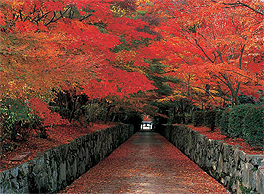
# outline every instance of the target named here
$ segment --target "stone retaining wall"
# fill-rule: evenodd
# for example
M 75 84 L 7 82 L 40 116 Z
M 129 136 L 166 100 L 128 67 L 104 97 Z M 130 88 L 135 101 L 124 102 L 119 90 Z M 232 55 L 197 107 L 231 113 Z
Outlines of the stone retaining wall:
M 216 140 L 207 139 L 206 136 L 194 131 L 186 126 L 179 125 L 175 126 L 163 126 L 159 131 L 162 135 L 179 149 L 192 160 L 196 163 L 204 170 L 213 177 L 220 182 L 230 190 L 235 193 L 259 193 L 264 194 L 264 155 L 249 155 L 240 150 L 237 146 L 228 145 L 222 141 Z
M 19 166 L 6 171 L 0 172 L 0 193 L 53 193 L 65 187 L 70 184 L 81 175 L 86 172 L 92 167 L 98 163 L 107 156 L 115 149 L 134 134 L 133 126 L 124 124 L 119 124 L 119 125 L 82 136 L 68 144 L 62 145 L 50 150 L 48 150 L 40 156 Z

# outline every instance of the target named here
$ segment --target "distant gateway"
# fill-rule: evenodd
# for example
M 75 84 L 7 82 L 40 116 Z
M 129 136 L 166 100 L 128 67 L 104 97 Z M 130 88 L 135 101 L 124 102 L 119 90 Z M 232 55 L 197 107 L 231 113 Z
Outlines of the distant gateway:
M 142 121 L 141 126 L 141 130 L 152 130 L 152 121 Z

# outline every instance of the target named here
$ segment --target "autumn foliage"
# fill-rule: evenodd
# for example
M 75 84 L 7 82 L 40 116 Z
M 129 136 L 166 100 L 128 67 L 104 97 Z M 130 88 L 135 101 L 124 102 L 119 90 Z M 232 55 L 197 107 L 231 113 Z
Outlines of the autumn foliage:
M 46 103 L 41 100 L 37 98 L 31 98 L 29 101 L 30 107 L 32 110 L 32 114 L 36 114 L 42 121 L 43 128 L 44 127 L 48 127 L 49 129 L 53 129 L 51 128 L 56 125 L 69 124 L 67 120 L 62 119 L 62 118 L 59 114 L 55 112 L 51 112 L 51 111 L 48 107 L 47 103 Z
M 160 1 L 129 1 L 125 0 L 105 1 L 73 1 L 69 0 L 51 1 L 23 1 L 17 0 L 15 1 L 2 1 L 0 16 L 1 33 L 2 83 L 2 98 L 11 97 L 29 98 L 44 95 L 52 97 L 52 90 L 74 91 L 87 94 L 91 98 L 104 98 L 110 95 L 127 96 L 142 90 L 150 90 L 154 89 L 152 82 L 145 77 L 146 68 L 153 59 L 159 59 L 165 66 L 164 71 L 166 76 L 173 76 L 181 79 L 181 84 L 170 84 L 174 91 L 173 96 L 177 95 L 186 96 L 197 101 L 201 96 L 209 104 L 217 104 L 230 101 L 239 104 L 238 96 L 242 94 L 251 95 L 258 97 L 263 84 L 263 1 L 253 3 L 249 1 L 238 2 L 226 1 L 187 1 L 182 2 Z
M 148 23 L 137 19 L 123 17 L 122 11 L 129 15 L 132 9 L 122 1 L 52 1 L 46 0 L 44 1 L 5 1 L 1 3 L 2 10 L 1 13 L 2 22 L 1 39 L 2 47 L 1 56 L 3 61 L 1 75 L 4 79 L 2 81 L 2 97 L 34 97 L 42 95 L 51 95 L 51 89 L 59 91 L 64 90 L 74 90 L 78 93 L 84 91 L 89 97 L 102 98 L 109 94 L 114 95 L 124 91 L 124 95 L 142 90 L 154 89 L 150 81 L 148 81 L 142 73 L 134 73 L 119 69 L 115 70 L 118 53 L 110 51 L 120 44 L 121 37 L 128 46 L 134 41 L 144 39 L 153 39 L 152 35 L 139 31 Z M 95 97 L 94 92 L 89 90 L 94 82 L 98 90 Z M 106 91 L 102 91 L 103 88 L 110 86 L 110 92 Z M 133 87 L 131 91 L 125 88 Z M 114 73 L 119 75 L 109 76 Z M 134 82 L 135 78 L 139 83 Z
M 183 99 L 200 108 L 224 107 L 234 104 L 240 104 L 239 95 L 252 95 L 256 100 L 263 95 L 264 76 L 263 72 L 264 58 L 264 20 L 263 1 L 258 0 L 254 1 L 247 0 L 241 1 L 186 0 L 182 1 L 160 0 L 81 0 L 77 1 L 69 0 L 59 0 L 55 1 L 47 0 L 3 0 L 0 4 L 0 64 L 1 88 L 0 99 L 21 99 L 28 104 L 28 108 L 43 120 L 42 124 L 49 127 L 66 122 L 62 117 L 62 108 L 70 108 L 69 123 L 74 119 L 75 112 L 81 113 L 86 108 L 88 103 L 104 104 L 106 119 L 111 111 L 124 109 L 128 107 L 141 112 L 148 108 L 154 115 L 157 111 L 154 106 L 148 106 L 147 101 L 179 101 Z M 60 106 L 60 114 L 50 110 L 48 103 Z M 4 109 L 8 109 L 8 105 L 3 103 Z M 83 96 L 87 98 L 85 102 L 81 100 Z
M 151 82 L 137 66 L 147 66 L 143 59 L 149 55 L 140 53 L 141 58 L 137 57 L 137 62 L 126 63 L 120 55 L 124 52 L 132 52 L 136 58 L 137 49 L 143 49 L 147 46 L 142 43 L 142 48 L 135 44 L 136 41 L 152 41 L 154 36 L 142 30 L 149 23 L 132 16 L 138 5 L 134 2 L 120 0 L 114 1 L 78 1 L 66 0 L 52 1 L 48 0 L 40 1 L 17 0 L 13 1 L 6 0 L 0 2 L 0 35 L 1 91 L 0 95 L 1 103 L 1 131 L 0 135 L 1 145 L 6 144 L 8 149 L 13 149 L 8 144 L 9 140 L 16 140 L 22 129 L 32 127 L 46 137 L 45 132 L 53 130 L 54 125 L 68 124 L 75 116 L 83 112 L 87 114 L 92 112 L 85 110 L 91 107 L 88 103 L 92 105 L 101 105 L 111 100 L 100 100 L 104 98 L 115 96 L 121 98 L 127 98 L 132 94 L 141 91 L 153 90 L 152 80 Z M 18 102 L 22 101 L 23 119 L 18 110 L 13 109 L 8 99 L 13 99 Z M 51 111 L 49 104 L 57 102 L 61 109 L 59 113 Z M 113 105 L 110 104 L 104 112 L 106 120 Z M 86 122 L 94 121 L 94 118 L 86 118 Z M 81 100 L 85 94 L 89 100 Z M 93 113 L 88 115 L 92 117 L 98 114 Z M 68 112 L 66 121 L 64 111 Z M 25 138 L 28 131 L 22 134 Z
M 180 95 L 189 97 L 196 101 L 197 105 L 205 100 L 207 104 L 213 104 L 217 105 L 230 102 L 239 104 L 238 96 L 242 94 L 249 95 L 259 98 L 259 91 L 263 89 L 263 67 L 264 63 L 263 56 L 263 24 L 264 18 L 263 5 L 263 1 L 239 1 L 235 2 L 231 1 L 185 1 L 181 2 L 161 1 L 152 5 L 152 11 L 159 10 L 161 15 L 164 19 L 162 24 L 155 29 L 163 36 L 163 41 L 157 42 L 153 44 L 153 48 L 160 51 L 160 57 L 162 57 L 167 65 L 166 72 L 168 76 L 175 76 L 181 78 L 181 83 L 174 86 L 174 96 Z

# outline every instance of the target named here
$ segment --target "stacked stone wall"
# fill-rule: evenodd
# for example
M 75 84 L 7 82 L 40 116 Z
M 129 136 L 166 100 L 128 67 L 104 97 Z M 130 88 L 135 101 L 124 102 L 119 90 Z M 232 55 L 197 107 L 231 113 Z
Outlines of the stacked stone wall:
M 174 145 L 179 149 L 193 161 L 196 163 L 204 170 L 213 177 L 220 182 L 230 190 L 235 193 L 257 193 L 264 194 L 264 155 L 249 155 L 239 149 L 239 147 L 226 144 L 223 141 L 207 139 L 206 136 L 185 126 L 180 125 L 172 126 L 167 125 L 160 129 L 160 133 Z
M 132 125 L 118 124 L 118 125 L 88 134 L 80 137 L 68 144 L 57 146 L 56 148 L 48 150 L 40 156 L 19 166 L 6 171 L 0 172 L 0 193 L 53 193 L 63 188 L 72 183 L 72 182 L 106 157 L 115 149 L 134 134 L 134 130 Z

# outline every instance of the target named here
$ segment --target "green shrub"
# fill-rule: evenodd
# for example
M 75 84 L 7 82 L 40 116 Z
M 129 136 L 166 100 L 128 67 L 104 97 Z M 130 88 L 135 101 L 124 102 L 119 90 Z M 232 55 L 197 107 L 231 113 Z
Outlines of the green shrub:
M 189 124 L 193 121 L 192 120 L 191 114 L 187 113 L 184 113 L 184 118 L 185 124 Z
M 239 97 L 238 95 L 238 99 L 241 105 L 242 104 L 256 104 L 255 100 L 254 100 L 253 96 L 249 95 L 250 96 L 244 95 L 240 95 Z
M 85 105 L 84 105 L 80 108 L 83 110 L 86 120 L 86 121 L 89 125 L 90 122 L 94 122 L 98 120 L 102 120 L 104 118 L 100 118 L 101 114 L 103 110 L 103 106 L 102 108 L 99 103 L 93 103 Z
M 245 142 L 249 143 L 249 145 L 257 147 L 261 147 L 264 151 L 264 106 L 258 106 L 250 104 L 245 104 L 247 105 L 239 105 L 244 111 L 244 117 L 242 121 L 242 129 L 243 135 Z
M 207 110 L 209 111 L 205 111 L 204 115 L 204 119 L 205 125 L 211 129 L 211 131 L 214 131 L 215 127 L 215 125 L 216 111 L 214 110 Z
M 1 120 L 1 124 L 3 128 L 3 132 L 6 136 L 6 138 L 11 138 L 9 139 L 13 141 L 20 140 L 24 140 L 27 138 L 28 134 L 28 121 L 27 123 L 28 118 L 28 114 L 29 110 L 27 106 L 23 100 L 21 99 L 5 99 L 1 107 L 0 112 L 2 116 Z
M 184 118 L 183 114 L 177 113 L 179 114 L 176 114 L 174 118 L 174 122 L 172 123 L 182 124 L 184 122 Z
M 222 116 L 221 114 L 220 125 L 219 123 L 220 130 L 222 135 L 226 135 L 229 136 L 228 132 L 229 124 L 230 109 L 226 109 L 228 110 L 223 111 Z
M 216 111 L 215 120 L 215 126 L 218 128 L 220 128 L 220 122 L 222 117 L 223 111 L 222 110 L 218 110 Z
M 243 120 L 245 116 L 245 111 L 246 113 L 247 106 L 243 105 L 238 105 L 233 107 L 230 113 L 229 122 L 228 133 L 230 137 L 235 138 L 239 138 L 237 137 L 243 138 L 242 125 L 243 127 Z
M 196 111 L 193 113 L 193 117 L 192 120 L 193 124 L 195 127 L 204 125 L 204 111 Z
M 175 114 L 172 113 L 174 112 L 170 112 L 169 115 L 168 120 L 168 124 L 176 124 L 174 123 L 179 124 L 181 124 L 183 121 L 184 116 L 183 115 L 179 113 Z
M 0 101 L 1 104 L 0 109 L 0 126 L 1 130 L 0 137 L 0 143 L 3 149 L 3 151 L 7 151 L 11 150 L 16 147 L 16 141 L 26 140 L 29 134 L 29 130 L 28 115 L 29 110 L 25 102 L 21 99 L 5 99 Z

